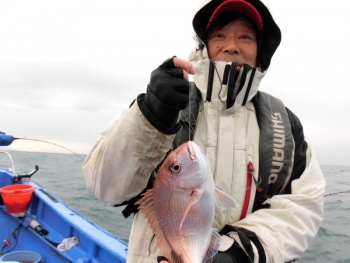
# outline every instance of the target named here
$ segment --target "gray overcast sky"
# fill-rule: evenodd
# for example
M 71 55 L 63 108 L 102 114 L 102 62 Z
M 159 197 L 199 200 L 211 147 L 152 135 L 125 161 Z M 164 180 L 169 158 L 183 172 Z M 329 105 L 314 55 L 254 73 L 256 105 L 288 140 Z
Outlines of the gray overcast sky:
M 59 144 L 79 153 L 87 153 L 99 134 L 113 117 L 128 106 L 138 94 L 145 91 L 151 71 L 166 59 L 174 55 L 186 59 L 194 46 L 191 20 L 201 0 L 186 0 L 166 1 L 162 0 L 106 1 L 72 0 L 48 1 L 0 1 L 0 88 L 2 101 L 1 106 L 0 130 L 14 136 L 41 139 Z M 350 146 L 349 101 L 350 95 L 346 64 L 350 59 L 349 14 L 350 2 L 342 0 L 324 1 L 315 0 L 301 1 L 265 0 L 282 31 L 282 42 L 273 59 L 268 73 L 261 83 L 260 89 L 280 98 L 302 121 L 307 139 L 314 148 L 321 164 L 348 165 Z M 17 150 L 67 152 L 59 147 L 37 142 L 15 141 L 10 147 Z

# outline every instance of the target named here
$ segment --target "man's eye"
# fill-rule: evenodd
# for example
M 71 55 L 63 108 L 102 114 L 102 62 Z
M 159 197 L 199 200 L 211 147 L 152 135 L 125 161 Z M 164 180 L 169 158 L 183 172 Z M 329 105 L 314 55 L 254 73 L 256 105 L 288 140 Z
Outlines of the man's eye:
M 249 35 L 243 35 L 239 38 L 247 40 L 252 40 L 253 38 Z
M 214 33 L 212 36 L 212 38 L 222 38 L 225 36 L 223 34 L 219 33 Z

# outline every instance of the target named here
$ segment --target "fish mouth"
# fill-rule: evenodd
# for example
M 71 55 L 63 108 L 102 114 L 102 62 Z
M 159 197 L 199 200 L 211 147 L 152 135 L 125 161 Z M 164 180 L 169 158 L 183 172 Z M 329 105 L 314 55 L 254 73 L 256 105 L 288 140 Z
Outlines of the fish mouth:
M 196 156 L 195 151 L 193 147 L 192 141 L 188 141 L 190 142 L 187 142 L 187 150 L 189 153 L 190 158 L 193 162 L 196 158 Z

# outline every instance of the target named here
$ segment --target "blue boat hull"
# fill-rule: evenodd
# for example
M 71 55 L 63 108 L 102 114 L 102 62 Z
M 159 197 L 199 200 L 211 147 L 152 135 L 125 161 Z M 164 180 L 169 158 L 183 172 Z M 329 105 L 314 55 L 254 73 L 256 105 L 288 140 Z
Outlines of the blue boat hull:
M 40 254 L 44 262 L 58 262 L 97 263 L 117 263 L 126 261 L 127 247 L 127 243 L 109 233 L 73 210 L 57 197 L 42 186 L 32 181 L 26 182 L 19 181 L 18 183 L 26 183 L 34 186 L 35 188 L 29 208 L 23 216 L 19 217 L 7 213 L 5 205 L 0 203 L 0 240 L 7 240 L 7 245 L 4 241 L 0 254 L 16 251 L 32 251 Z M 54 243 L 61 243 L 64 239 L 74 236 L 78 238 L 79 244 L 66 251 L 59 251 Z M 15 174 L 7 170 L 0 168 L 0 188 L 14 183 Z M 47 235 L 43 236 L 39 234 L 33 229 L 29 225 L 32 220 L 36 220 L 43 228 L 48 231 Z

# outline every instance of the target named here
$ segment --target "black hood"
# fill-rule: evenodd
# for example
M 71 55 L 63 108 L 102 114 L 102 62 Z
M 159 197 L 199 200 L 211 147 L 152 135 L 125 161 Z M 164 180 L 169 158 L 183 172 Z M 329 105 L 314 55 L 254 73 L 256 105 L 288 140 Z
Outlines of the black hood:
M 261 1 L 257 0 L 245 0 L 249 3 L 254 6 L 259 13 L 263 21 L 263 28 L 260 32 L 260 47 L 258 53 L 258 59 L 260 63 L 261 70 L 264 71 L 269 67 L 272 57 L 279 45 L 281 41 L 281 32 L 268 9 Z M 226 0 L 212 0 L 198 11 L 194 17 L 193 22 L 193 26 L 196 33 L 202 42 L 206 43 L 207 32 L 206 31 L 206 26 L 214 10 L 222 3 Z

